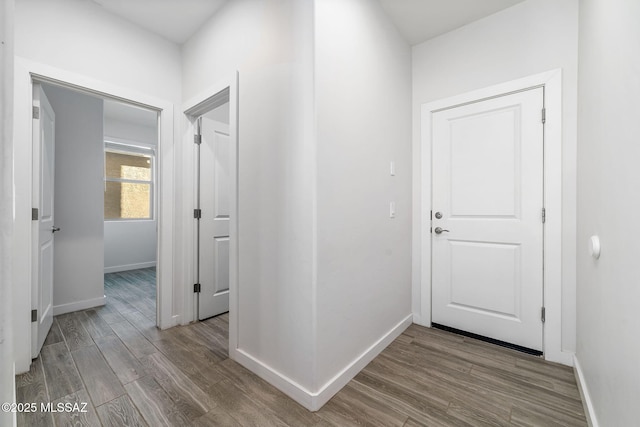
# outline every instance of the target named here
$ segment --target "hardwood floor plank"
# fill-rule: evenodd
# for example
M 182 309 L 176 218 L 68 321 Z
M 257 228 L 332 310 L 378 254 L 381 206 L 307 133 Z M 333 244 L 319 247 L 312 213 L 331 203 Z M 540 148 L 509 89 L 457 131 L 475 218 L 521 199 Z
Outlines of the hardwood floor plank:
M 102 354 L 113 371 L 123 385 L 142 377 L 146 375 L 146 370 L 136 357 L 131 353 L 117 336 L 113 335 L 96 339 L 96 343 Z
M 67 346 L 64 342 L 42 347 L 41 356 L 50 399 L 55 400 L 73 393 L 82 389 L 83 384 Z
M 214 386 L 225 378 L 218 365 L 219 359 L 210 357 L 205 352 L 199 351 L 193 351 L 194 349 L 173 338 L 166 338 L 154 342 L 154 345 L 176 366 L 203 390 L 208 392 L 210 388 Z
M 523 426 L 530 426 L 535 427 L 543 425 L 546 426 L 554 426 L 558 425 L 572 427 L 585 427 L 588 425 L 585 417 L 580 417 L 561 411 L 555 410 L 552 408 L 522 402 L 513 407 L 511 415 L 511 421 L 514 425 Z
M 243 426 L 286 427 L 286 424 L 262 405 L 246 395 L 233 384 L 229 381 L 225 380 L 211 389 L 210 394 L 220 409 L 228 413 Z
M 223 410 L 219 408 L 214 408 L 204 415 L 193 422 L 192 427 L 242 427 L 243 425 L 233 418 L 230 414 Z
M 116 323 L 110 325 L 114 331 L 135 357 L 142 358 L 156 352 L 157 350 L 140 332 L 127 321 Z
M 113 330 L 110 328 L 108 323 L 101 317 L 98 314 L 95 310 L 85 310 L 87 311 L 80 312 L 79 316 L 81 320 L 83 325 L 92 338 L 98 338 L 114 334 Z
M 152 377 L 146 376 L 124 386 L 129 396 L 149 425 L 154 427 L 159 426 L 186 426 L 190 424 L 190 420 L 182 413 L 176 405 L 157 382 Z
M 125 395 L 97 407 L 97 411 L 104 427 L 120 427 L 124 426 L 131 427 L 148 427 L 148 425 L 140 414 L 128 395 Z
M 194 420 L 200 417 L 216 406 L 215 402 L 161 353 L 155 353 L 146 359 L 151 373 L 156 381 L 176 404 L 183 414 L 185 414 L 190 420 Z
M 314 425 L 322 420 L 318 415 L 311 412 L 254 374 L 246 370 L 249 374 L 237 376 L 233 384 L 247 396 L 254 399 L 268 409 L 287 424 L 294 426 L 309 426 Z
M 52 402 L 57 409 L 57 404 L 66 405 L 65 409 L 61 411 L 56 410 L 53 414 L 54 420 L 57 427 L 102 427 L 98 418 L 97 413 L 90 400 L 89 396 L 84 389 Z
M 29 372 L 20 375 L 16 377 L 16 403 L 36 403 L 37 409 L 35 412 L 18 412 L 16 415 L 18 426 L 35 427 L 44 427 L 53 426 L 54 422 L 50 413 L 40 411 L 41 402 L 47 404 L 50 400 L 48 395 L 45 377 L 41 359 L 40 357 L 32 362 Z
M 318 413 L 319 416 L 331 422 L 341 425 L 342 423 L 385 427 L 398 426 L 403 426 L 406 421 L 409 417 L 393 408 L 383 401 L 374 399 L 371 395 L 363 393 L 355 388 L 349 383 L 323 407 Z
M 73 358 L 94 404 L 98 406 L 124 394 L 125 392 L 120 382 L 111 369 L 96 346 L 91 346 L 78 349 L 72 352 Z
M 127 319 L 135 328 L 139 330 L 141 334 L 151 342 L 161 339 L 170 332 L 160 330 L 156 325 L 154 321 L 148 318 L 138 311 L 133 311 L 131 312 L 124 313 L 121 315 Z
M 90 346 L 94 344 L 91 337 L 84 327 L 81 320 L 83 313 L 81 312 L 74 312 L 61 315 L 56 317 L 58 324 L 70 351 L 72 351 L 85 346 Z
M 64 338 L 60 329 L 56 318 L 54 318 L 53 323 L 43 345 L 44 346 L 58 343 L 64 341 Z

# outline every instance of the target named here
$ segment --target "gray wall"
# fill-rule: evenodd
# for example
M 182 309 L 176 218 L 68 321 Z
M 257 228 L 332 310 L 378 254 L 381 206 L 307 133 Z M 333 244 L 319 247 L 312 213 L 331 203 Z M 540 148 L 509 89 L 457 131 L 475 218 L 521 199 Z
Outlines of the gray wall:
M 640 399 L 640 311 L 638 307 L 640 300 L 640 223 L 637 218 L 640 207 L 640 140 L 640 125 L 638 105 L 640 93 L 640 4 L 637 0 L 583 0 L 580 5 L 578 152 L 578 222 L 577 245 L 578 263 L 577 326 L 577 359 L 582 370 L 600 426 L 629 426 L 638 424 L 638 403 Z M 588 252 L 588 242 L 591 235 L 599 235 L 602 246 L 602 256 L 596 261 Z
M 54 212 L 56 225 L 62 229 L 55 237 L 54 276 L 54 315 L 95 305 L 94 301 L 104 296 L 103 272 L 104 268 L 103 193 L 103 100 L 58 87 L 44 86 L 45 92 L 56 114 L 55 184 Z
M 353 362 L 411 313 L 411 50 L 377 2 L 366 0 L 316 1 L 316 72 L 315 77 L 317 148 L 317 331 L 318 386 L 321 387 Z M 390 218 L 390 202 L 395 202 L 397 216 Z M 395 162 L 396 176 L 390 176 L 390 164 Z
M 13 359 L 12 310 L 11 269 L 13 206 L 12 166 L 13 94 L 13 28 L 14 4 L 13 0 L 0 0 L 0 67 L 0 122 L 0 297 L 0 361 L 0 402 L 13 402 L 15 388 Z M 11 426 L 15 421 L 14 414 L 1 411 L 0 416 L 0 425 Z

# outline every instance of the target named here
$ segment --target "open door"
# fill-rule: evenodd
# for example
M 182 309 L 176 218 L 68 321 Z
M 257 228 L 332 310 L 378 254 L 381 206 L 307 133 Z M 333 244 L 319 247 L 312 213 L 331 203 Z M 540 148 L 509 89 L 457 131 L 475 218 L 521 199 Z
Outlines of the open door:
M 208 113 L 200 119 L 202 124 L 199 163 L 200 218 L 199 223 L 199 282 L 201 286 L 199 297 L 199 320 L 205 319 L 229 311 L 229 251 L 230 191 L 231 143 L 229 135 L 229 125 L 221 121 L 214 110 L 211 118 Z M 219 108 L 229 108 L 227 104 Z
M 54 258 L 54 232 L 59 231 L 54 222 L 54 182 L 55 160 L 55 114 L 40 84 L 33 84 L 33 178 L 32 223 L 33 248 L 32 263 L 32 311 L 31 315 L 32 325 L 32 359 L 37 357 L 53 322 L 53 280 Z

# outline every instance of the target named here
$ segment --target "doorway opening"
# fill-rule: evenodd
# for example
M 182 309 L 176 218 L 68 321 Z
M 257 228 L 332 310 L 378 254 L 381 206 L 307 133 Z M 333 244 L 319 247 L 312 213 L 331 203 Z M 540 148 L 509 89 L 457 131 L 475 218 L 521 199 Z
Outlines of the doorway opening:
M 185 237 L 186 251 L 191 262 L 190 269 L 185 272 L 188 281 L 193 280 L 194 288 L 187 290 L 185 316 L 194 322 L 214 317 L 206 322 L 222 320 L 228 323 L 228 352 L 230 358 L 235 359 L 237 355 L 237 338 L 238 310 L 237 303 L 238 281 L 238 138 L 238 75 L 234 74 L 186 103 L 184 110 L 188 130 L 184 154 L 185 170 L 194 170 L 192 175 L 185 177 L 185 186 L 194 190 L 185 196 L 185 203 L 189 209 L 183 228 L 190 231 Z
M 157 325 L 156 267 L 157 263 L 157 184 L 156 173 L 158 138 L 158 112 L 58 83 L 34 80 L 33 157 L 34 229 L 33 259 L 33 279 L 32 302 L 36 308 L 32 330 L 32 359 L 38 356 L 48 335 L 55 336 L 76 333 L 88 337 L 109 330 L 108 325 L 126 319 L 132 324 L 145 328 Z

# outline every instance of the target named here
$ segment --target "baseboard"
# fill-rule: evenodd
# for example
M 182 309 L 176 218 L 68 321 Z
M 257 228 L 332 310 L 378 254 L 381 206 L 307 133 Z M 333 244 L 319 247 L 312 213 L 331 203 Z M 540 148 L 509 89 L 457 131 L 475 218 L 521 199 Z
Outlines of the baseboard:
M 406 317 L 350 363 L 316 392 L 311 391 L 247 353 L 241 349 L 231 350 L 230 357 L 274 386 L 300 404 L 311 411 L 317 411 L 339 391 L 359 372 L 406 329 L 412 322 L 413 314 Z
M 56 316 L 62 314 L 78 311 L 100 306 L 105 305 L 106 300 L 106 296 L 103 297 L 75 302 L 56 306 L 53 307 L 53 315 Z
M 108 267 L 104 268 L 104 274 L 133 270 L 147 268 L 152 267 L 156 267 L 157 263 L 156 261 L 150 261 L 152 262 L 147 262 L 131 264 Z
M 317 411 L 339 391 L 369 363 L 410 326 L 414 315 L 410 314 L 402 320 L 354 360 L 333 378 L 326 383 L 314 396 L 312 407 L 310 410 Z
M 595 409 L 589 393 L 587 385 L 585 380 L 584 373 L 578 360 L 577 356 L 574 356 L 574 372 L 581 397 L 587 421 L 590 427 L 599 427 L 595 412 Z

